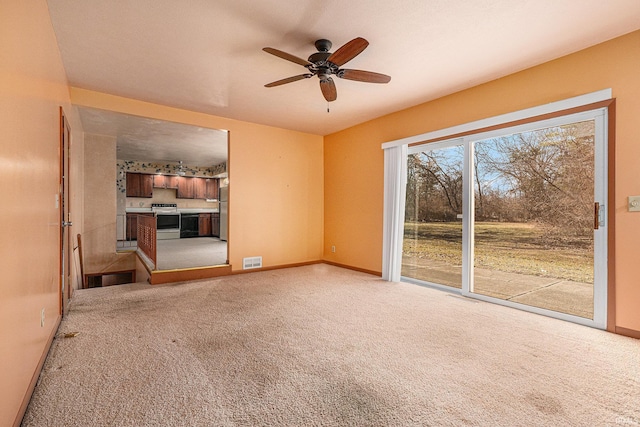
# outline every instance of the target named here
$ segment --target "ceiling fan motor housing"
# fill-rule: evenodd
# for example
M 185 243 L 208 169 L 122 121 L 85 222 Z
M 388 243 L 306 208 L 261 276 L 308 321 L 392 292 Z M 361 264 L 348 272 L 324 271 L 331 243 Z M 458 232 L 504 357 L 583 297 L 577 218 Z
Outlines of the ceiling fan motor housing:
M 332 74 L 336 74 L 338 71 L 338 66 L 326 60 L 332 55 L 329 51 L 332 45 L 331 41 L 324 39 L 320 39 L 315 42 L 315 46 L 318 50 L 318 52 L 312 54 L 308 57 L 308 61 L 314 65 L 309 65 L 306 67 L 322 81 L 328 80 Z
M 331 49 L 332 45 L 332 42 L 326 39 L 320 39 L 315 42 L 315 46 L 318 51 L 321 52 L 327 52 Z
M 308 61 L 314 63 L 314 64 L 318 63 L 322 63 L 326 62 L 329 57 L 331 56 L 331 52 L 318 52 L 309 56 Z

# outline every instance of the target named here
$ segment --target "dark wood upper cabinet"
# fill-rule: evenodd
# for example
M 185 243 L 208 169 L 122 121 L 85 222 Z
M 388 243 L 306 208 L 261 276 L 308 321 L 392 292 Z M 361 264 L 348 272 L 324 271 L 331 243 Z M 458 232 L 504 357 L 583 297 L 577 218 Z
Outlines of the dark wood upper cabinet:
M 205 199 L 206 197 L 206 180 L 203 178 L 193 177 L 195 178 L 190 178 L 193 180 L 194 190 L 194 198 L 197 199 Z
M 177 189 L 178 187 L 178 181 L 179 177 L 174 175 L 166 175 L 165 178 L 166 188 L 169 189 Z
M 187 177 L 177 177 L 177 198 L 196 199 L 218 199 L 218 192 L 219 180 L 215 178 Z
M 176 197 L 178 198 L 193 199 L 195 194 L 195 190 L 194 185 L 193 178 L 187 177 L 178 177 L 177 193 Z
M 215 178 L 207 178 L 205 179 L 206 185 L 205 198 L 208 199 L 218 199 L 219 190 L 219 179 Z
M 178 189 L 178 176 L 170 175 L 153 175 L 153 188 L 172 189 Z
M 164 175 L 154 175 L 153 178 L 153 187 L 156 188 L 166 188 L 166 176 Z
M 126 173 L 126 197 L 136 197 L 151 198 L 153 195 L 153 175 L 148 174 L 134 173 Z

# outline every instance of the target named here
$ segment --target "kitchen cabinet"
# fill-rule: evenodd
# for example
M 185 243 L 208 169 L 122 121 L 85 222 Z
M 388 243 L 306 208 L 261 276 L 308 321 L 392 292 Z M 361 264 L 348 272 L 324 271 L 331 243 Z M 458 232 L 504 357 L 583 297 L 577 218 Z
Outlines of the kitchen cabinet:
M 207 199 L 218 199 L 219 179 L 215 178 L 206 178 L 205 181 L 206 182 L 205 197 Z
M 199 236 L 212 236 L 212 224 L 211 213 L 199 213 L 199 226 L 198 230 L 199 232 Z
M 215 212 L 211 214 L 211 220 L 212 236 L 217 237 L 221 236 L 220 235 L 220 216 L 219 212 Z
M 218 199 L 218 192 L 219 180 L 215 178 L 187 177 L 178 177 L 177 190 L 176 197 L 186 199 Z
M 166 188 L 166 184 L 165 175 L 154 175 L 153 178 L 153 188 Z
M 137 240 L 137 230 L 138 216 L 148 216 L 152 217 L 155 215 L 152 213 L 126 213 L 126 240 L 129 241 Z
M 193 183 L 193 178 L 185 177 L 179 177 L 178 179 L 177 192 L 176 197 L 186 199 L 194 199 L 195 191 Z
M 153 175 L 148 174 L 136 173 L 126 173 L 126 197 L 136 197 L 151 198 L 153 195 Z
M 153 188 L 172 189 L 178 189 L 178 176 L 170 175 L 153 175 Z
M 194 191 L 194 198 L 197 199 L 205 199 L 206 197 L 206 180 L 203 178 L 195 177 L 190 179 L 194 180 L 193 181 Z
M 166 177 L 165 175 L 166 187 L 168 189 L 177 189 L 178 187 L 178 176 L 168 175 Z

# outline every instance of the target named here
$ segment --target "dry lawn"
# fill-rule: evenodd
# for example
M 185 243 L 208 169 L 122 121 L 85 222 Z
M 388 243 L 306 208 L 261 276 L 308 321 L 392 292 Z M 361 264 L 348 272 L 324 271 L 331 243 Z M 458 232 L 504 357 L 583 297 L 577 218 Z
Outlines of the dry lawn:
M 532 224 L 510 223 L 481 223 L 475 223 L 475 266 L 500 271 L 535 275 L 589 283 L 593 283 L 593 254 L 590 240 L 574 238 L 554 239 L 549 238 L 540 227 Z M 462 222 L 438 223 L 424 223 L 406 222 L 405 227 L 404 254 L 413 257 L 442 261 L 452 265 L 462 265 Z

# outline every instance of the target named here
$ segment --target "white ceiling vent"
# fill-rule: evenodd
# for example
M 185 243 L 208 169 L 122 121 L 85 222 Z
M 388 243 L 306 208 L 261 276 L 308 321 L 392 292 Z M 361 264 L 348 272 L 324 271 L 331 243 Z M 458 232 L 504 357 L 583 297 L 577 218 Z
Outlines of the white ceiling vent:
M 253 257 L 243 258 L 243 269 L 247 269 L 260 268 L 262 267 L 262 257 L 260 256 L 258 257 Z

